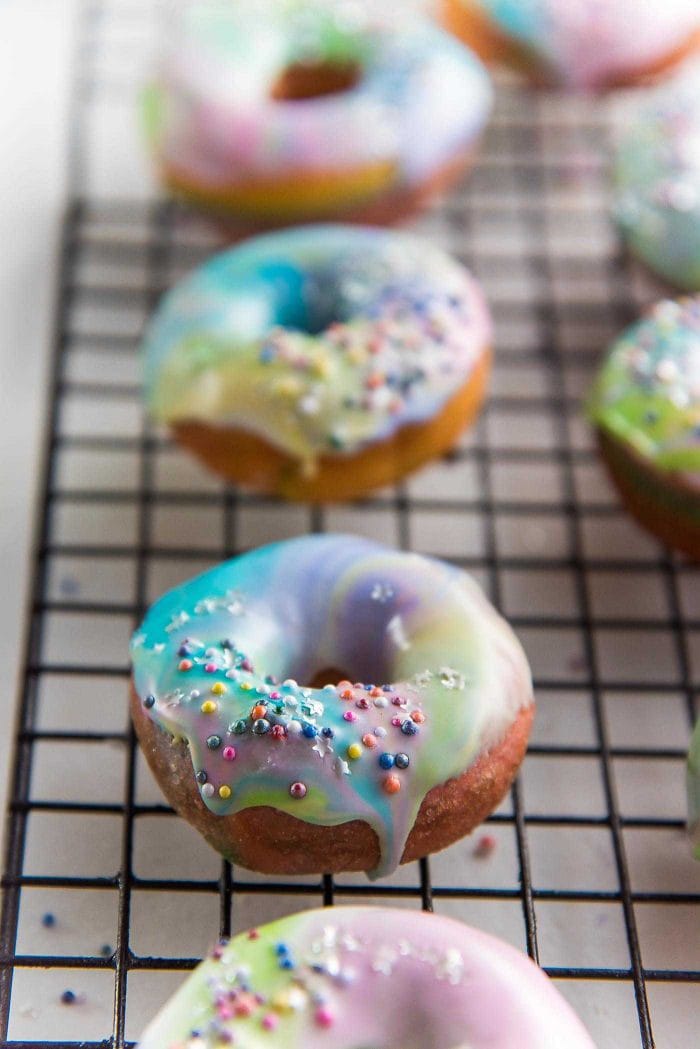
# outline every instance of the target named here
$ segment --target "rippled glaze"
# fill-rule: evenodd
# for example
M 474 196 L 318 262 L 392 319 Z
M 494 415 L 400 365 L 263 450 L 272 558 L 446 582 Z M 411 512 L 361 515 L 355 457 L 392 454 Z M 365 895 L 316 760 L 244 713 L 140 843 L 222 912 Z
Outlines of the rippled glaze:
M 654 270 L 672 283 L 690 290 L 700 290 L 700 61 L 696 59 L 684 67 L 677 77 L 645 99 L 637 114 L 632 116 L 618 146 L 615 167 L 615 209 L 618 220 L 633 250 Z
M 633 73 L 653 64 L 682 45 L 690 34 L 700 28 L 700 8 L 696 0 L 667 0 L 663 3 L 646 0 L 478 0 L 478 4 L 497 24 L 501 30 L 533 51 L 563 84 L 585 88 L 596 88 L 627 73 Z
M 466 270 L 446 253 L 409 234 L 359 227 L 326 225 L 304 227 L 255 238 L 206 262 L 165 296 L 145 336 L 146 395 L 154 417 L 168 423 L 196 420 L 248 429 L 310 466 L 319 455 L 348 453 L 387 437 L 406 424 L 431 418 L 467 380 L 491 342 L 491 322 L 481 292 Z
M 199 966 L 144 1033 L 139 1049 L 211 1049 L 227 1043 L 242 1049 L 298 1049 L 523 1049 L 595 1049 L 585 1029 L 545 975 L 523 954 L 491 936 L 444 917 L 388 908 L 346 907 L 312 911 L 287 917 L 218 945 L 211 956 Z
M 187 739 L 202 798 L 213 813 L 224 814 L 266 804 L 314 824 L 335 825 L 357 818 L 366 821 L 378 835 L 381 857 L 378 875 L 396 868 L 422 801 L 431 788 L 466 770 L 486 748 L 502 739 L 521 707 L 533 702 L 526 658 L 510 629 L 466 574 L 444 563 L 348 536 L 308 536 L 264 547 L 216 567 L 164 596 L 152 607 L 131 644 L 135 687 L 150 717 L 171 735 Z M 308 689 L 302 683 L 331 667 L 352 672 L 361 681 Z
M 677 301 L 661 301 L 643 318 L 627 330 L 613 346 L 596 382 L 589 404 L 589 413 L 594 423 L 613 436 L 630 444 L 639 455 L 661 469 L 680 472 L 700 486 L 700 295 Z
M 381 12 L 379 5 L 351 3 L 328 4 L 315 0 L 240 0 L 233 2 L 190 3 L 171 35 L 160 72 L 149 96 L 148 121 L 155 152 L 164 166 L 211 190 L 287 175 L 293 177 L 359 169 L 387 171 L 389 182 L 407 186 L 422 182 L 471 145 L 482 130 L 491 108 L 491 90 L 487 74 L 470 51 L 421 18 Z M 339 93 L 288 102 L 273 99 L 274 86 L 285 69 L 303 62 L 359 67 L 360 77 L 356 85 Z

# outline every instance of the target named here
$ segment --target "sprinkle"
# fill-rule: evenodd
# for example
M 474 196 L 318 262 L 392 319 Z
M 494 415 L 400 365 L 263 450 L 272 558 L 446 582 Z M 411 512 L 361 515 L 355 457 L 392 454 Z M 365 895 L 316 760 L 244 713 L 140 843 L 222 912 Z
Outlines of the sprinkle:
M 367 733 L 362 736 L 362 742 L 364 746 L 370 749 L 375 747 L 377 744 L 377 740 L 376 736 L 371 733 Z
M 394 757 L 391 753 L 385 752 L 379 756 L 378 762 L 381 768 L 387 770 L 393 767 L 395 761 Z
M 238 735 L 246 733 L 248 727 L 246 719 L 238 719 L 233 725 L 233 732 Z
M 418 728 L 416 724 L 409 718 L 401 723 L 401 730 L 403 734 L 408 735 L 414 735 L 418 733 Z
M 254 733 L 257 735 L 265 735 L 270 729 L 270 722 L 264 718 L 261 717 L 254 721 L 252 728 Z
M 207 663 L 204 668 L 206 673 L 215 673 L 217 669 L 216 664 L 212 663 Z
M 347 701 L 353 699 L 353 692 L 351 688 L 344 688 L 340 694 L 340 698 Z
M 425 722 L 426 718 L 425 714 L 419 710 L 412 711 L 410 716 L 413 722 L 417 724 L 421 724 Z
M 382 696 L 377 698 L 373 701 L 375 708 L 386 708 L 388 705 L 388 701 L 386 697 Z
M 236 756 L 236 751 L 235 747 L 229 745 L 224 747 L 222 751 L 222 756 L 224 760 L 231 761 L 235 760 Z
M 401 788 L 401 780 L 395 775 L 392 774 L 385 777 L 382 782 L 383 789 L 387 794 L 392 795 L 398 793 Z
M 395 764 L 397 768 L 401 769 L 405 769 L 409 766 L 410 760 L 408 755 L 402 752 L 398 752 L 395 757 Z
M 206 783 L 208 779 L 208 773 L 204 770 L 199 770 L 196 774 L 196 779 L 198 783 L 202 784 Z
M 252 941 L 259 939 L 260 935 L 259 931 L 256 929 L 251 929 L 248 933 L 248 939 Z
M 286 738 L 286 730 L 283 725 L 277 724 L 272 727 L 271 734 L 272 738 L 278 740 L 282 740 Z
M 401 727 L 402 723 L 402 719 L 397 715 L 393 717 L 392 716 L 391 722 L 392 726 L 397 727 Z
M 75 1004 L 77 1000 L 77 996 L 75 992 L 67 988 L 61 995 L 60 1001 L 61 999 L 62 1004 L 69 1005 Z
M 360 758 L 362 754 L 362 748 L 358 743 L 354 743 L 349 745 L 347 749 L 347 756 L 352 760 L 356 760 Z
M 330 727 L 324 727 L 321 731 L 321 735 L 325 738 L 330 739 L 334 738 L 334 730 Z
M 307 793 L 307 788 L 305 784 L 299 780 L 290 785 L 289 792 L 292 797 L 298 800 L 303 799 Z
M 189 671 L 193 665 L 191 660 L 187 659 L 182 659 L 177 667 L 181 671 Z
M 203 796 L 209 798 L 213 796 L 215 792 L 214 786 L 210 783 L 205 783 L 202 787 L 201 792 Z
M 357 716 L 352 710 L 346 710 L 343 715 L 343 719 L 348 722 L 353 722 L 357 720 Z
M 215 682 L 211 689 L 212 694 L 217 695 L 222 695 L 226 693 L 227 689 L 225 685 L 221 682 Z
M 218 792 L 220 797 L 225 800 L 230 798 L 232 792 L 230 786 L 224 784 L 219 788 Z
M 143 704 L 146 709 L 151 709 L 155 705 L 156 699 L 155 695 L 150 694 L 145 697 Z
M 205 700 L 201 705 L 200 709 L 202 713 L 207 714 L 214 713 L 218 709 L 217 705 L 214 701 L 210 700 Z
M 253 687 L 251 683 L 247 681 L 244 681 L 239 683 L 239 689 L 242 691 L 251 691 Z
M 41 921 L 42 925 L 46 928 L 51 928 L 55 926 L 56 922 L 55 916 L 50 912 L 46 912 L 42 917 Z
M 261 1023 L 262 1027 L 266 1030 L 275 1030 L 279 1022 L 279 1018 L 273 1013 L 268 1013 L 263 1016 Z
M 267 712 L 267 708 L 261 704 L 256 704 L 251 711 L 251 716 L 253 720 L 260 719 L 264 718 Z
M 482 834 L 473 849 L 473 855 L 478 858 L 486 858 L 494 852 L 497 846 L 497 840 L 492 834 Z
M 302 727 L 302 732 L 305 737 L 310 738 L 315 738 L 317 734 L 318 730 L 313 724 L 306 722 Z
M 325 1028 L 329 1027 L 333 1024 L 334 1020 L 333 1014 L 327 1006 L 320 1006 L 315 1013 L 315 1020 L 318 1025 Z
M 218 749 L 221 745 L 222 741 L 219 735 L 214 734 L 207 737 L 206 744 L 208 748 L 213 750 Z
M 388 731 L 382 726 L 378 726 L 373 730 L 373 734 L 379 739 L 386 737 Z

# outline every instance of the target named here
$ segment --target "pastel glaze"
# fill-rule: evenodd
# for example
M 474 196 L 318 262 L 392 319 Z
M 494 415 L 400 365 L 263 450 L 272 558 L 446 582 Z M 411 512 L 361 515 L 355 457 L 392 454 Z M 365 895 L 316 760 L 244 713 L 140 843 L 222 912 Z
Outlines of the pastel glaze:
M 203 801 L 213 813 L 224 814 L 265 804 L 314 824 L 335 825 L 354 819 L 365 820 L 378 834 L 381 860 L 375 875 L 386 874 L 397 866 L 421 803 L 431 788 L 466 770 L 490 745 L 500 741 L 522 707 L 533 702 L 529 669 L 519 642 L 468 575 L 445 563 L 349 536 L 305 536 L 261 548 L 218 566 L 165 595 L 151 608 L 132 642 L 133 682 L 148 714 L 166 732 L 187 740 Z M 358 680 L 309 689 L 302 684 L 330 667 L 352 672 Z
M 217 193 L 227 188 L 286 177 L 308 179 L 355 171 L 367 176 L 356 188 L 360 196 L 372 197 L 390 188 L 420 184 L 473 145 L 487 121 L 493 100 L 488 74 L 470 51 L 422 18 L 392 12 L 383 14 L 372 3 L 325 3 L 321 0 L 221 0 L 188 5 L 172 32 L 159 73 L 147 96 L 147 126 L 160 165 L 196 186 Z M 285 70 L 298 64 L 325 64 L 359 69 L 359 81 L 344 91 L 290 102 L 274 98 L 275 85 Z M 284 209 L 284 201 L 276 196 L 269 204 Z M 265 211 L 265 200 L 258 200 L 256 206 Z
M 563 85 L 586 89 L 596 89 L 611 81 L 653 65 L 684 44 L 688 37 L 700 28 L 700 8 L 696 0 L 668 0 L 664 4 L 646 0 L 469 0 L 492 20 L 501 32 L 516 40 L 547 66 L 551 74 Z
M 700 717 L 696 723 L 688 754 L 687 771 L 688 819 L 688 828 L 695 858 L 700 860 Z
M 207 261 L 165 296 L 147 332 L 144 346 L 146 394 L 152 416 L 167 424 L 193 420 L 248 429 L 304 463 L 311 473 L 317 456 L 348 453 L 391 436 L 399 427 L 431 418 L 467 380 L 491 343 L 491 321 L 480 290 L 466 270 L 444 252 L 409 234 L 353 226 L 331 225 L 303 227 L 258 237 Z
M 345 907 L 301 912 L 223 942 L 202 962 L 142 1035 L 139 1049 L 212 1049 L 228 1042 L 240 1049 L 366 1049 L 576 1049 L 594 1049 L 583 1026 L 543 972 L 523 954 L 495 938 L 450 919 L 414 911 L 364 907 Z
M 694 60 L 686 65 L 674 79 L 655 91 L 631 118 L 618 146 L 615 164 L 615 214 L 631 249 L 652 269 L 671 283 L 689 290 L 700 290 L 700 61 Z
M 667 300 L 659 303 L 643 318 L 629 328 L 614 344 L 600 372 L 589 401 L 589 414 L 594 424 L 610 435 L 631 446 L 637 454 L 660 470 L 678 472 L 690 483 L 700 486 L 700 295 L 676 301 Z

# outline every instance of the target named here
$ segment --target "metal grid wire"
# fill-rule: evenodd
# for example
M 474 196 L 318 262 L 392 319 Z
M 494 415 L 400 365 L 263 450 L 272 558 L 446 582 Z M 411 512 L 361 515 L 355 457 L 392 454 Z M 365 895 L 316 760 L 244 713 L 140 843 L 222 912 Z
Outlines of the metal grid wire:
M 475 430 L 446 461 L 363 503 L 326 509 L 284 506 L 222 485 L 202 473 L 142 419 L 136 357 L 140 329 L 164 288 L 213 249 L 212 235 L 169 202 L 107 199 L 95 161 L 110 106 L 134 111 L 136 52 L 145 60 L 153 41 L 158 5 L 105 1 L 85 9 L 76 66 L 70 198 L 63 229 L 43 481 L 9 808 L 0 948 L 0 1037 L 3 1045 L 121 1046 L 130 1041 L 214 937 L 305 906 L 362 900 L 444 911 L 503 935 L 538 959 L 587 1021 L 601 1047 L 696 1046 L 700 884 L 683 836 L 683 757 L 700 678 L 700 609 L 698 572 L 655 545 L 627 519 L 607 485 L 581 418 L 579 402 L 603 346 L 657 291 L 629 267 L 609 226 L 604 158 L 610 110 L 588 102 L 531 96 L 505 86 L 477 169 L 461 189 L 416 225 L 469 264 L 486 287 L 496 317 L 497 353 L 492 396 Z M 271 880 L 222 864 L 163 803 L 140 757 L 126 715 L 127 637 L 157 593 L 211 563 L 268 539 L 323 529 L 348 529 L 450 559 L 472 570 L 521 635 L 534 667 L 540 719 L 523 771 L 509 798 L 487 822 L 497 850 L 485 858 L 469 841 L 374 884 L 356 876 Z M 69 1008 L 59 1001 L 64 987 L 76 987 L 79 1000 Z

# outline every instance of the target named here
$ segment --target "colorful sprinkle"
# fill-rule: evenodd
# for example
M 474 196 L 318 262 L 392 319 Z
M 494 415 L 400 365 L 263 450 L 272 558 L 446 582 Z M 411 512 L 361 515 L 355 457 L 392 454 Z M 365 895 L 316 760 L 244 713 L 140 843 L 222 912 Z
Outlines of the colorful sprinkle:
M 223 748 L 222 752 L 222 756 L 224 760 L 231 761 L 235 760 L 236 756 L 236 748 L 230 745 L 228 745 Z
M 351 760 L 355 760 L 359 759 L 362 755 L 362 748 L 359 743 L 354 743 L 349 745 L 347 749 L 347 755 Z
M 396 775 L 390 774 L 383 779 L 382 785 L 383 789 L 387 794 L 392 795 L 398 793 L 401 789 L 401 781 Z
M 307 793 L 307 788 L 305 784 L 299 780 L 290 785 L 289 792 L 292 797 L 299 800 L 304 798 Z
M 211 700 L 205 700 L 201 705 L 200 709 L 202 713 L 207 714 L 211 714 L 215 712 L 218 708 L 217 704 Z
M 232 792 L 230 786 L 223 784 L 225 785 L 220 786 L 218 792 L 219 796 L 224 800 L 226 800 L 231 797 Z

